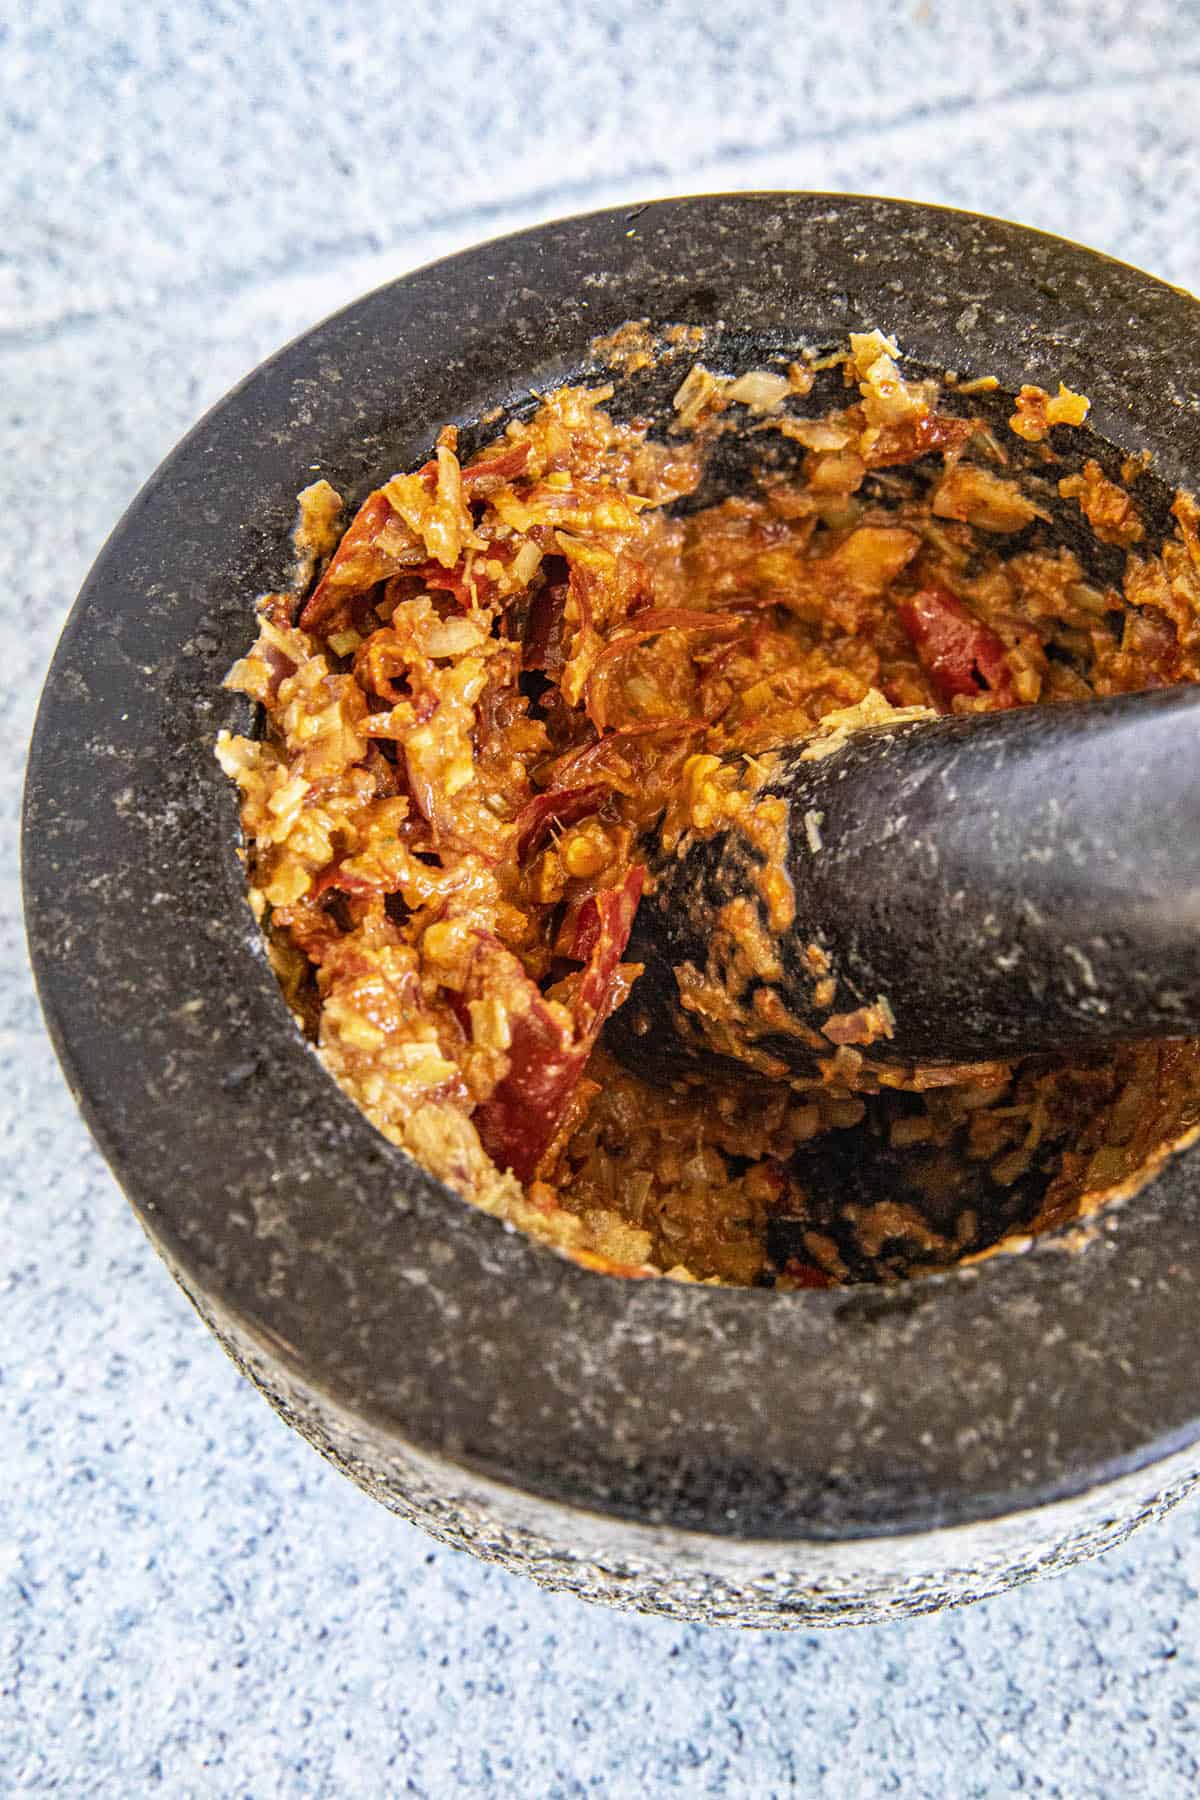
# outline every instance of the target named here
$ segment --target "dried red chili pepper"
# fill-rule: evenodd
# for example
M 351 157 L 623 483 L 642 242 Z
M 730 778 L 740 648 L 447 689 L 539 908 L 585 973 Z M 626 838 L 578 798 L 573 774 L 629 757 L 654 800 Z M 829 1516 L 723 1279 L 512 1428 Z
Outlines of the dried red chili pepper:
M 552 827 L 574 824 L 597 810 L 611 791 L 606 785 L 595 783 L 576 787 L 550 789 L 534 796 L 521 811 L 517 819 L 517 854 L 522 861 L 539 847 Z
M 570 954 L 573 959 L 590 963 L 601 952 L 603 957 L 608 955 L 608 947 L 615 943 L 619 946 L 612 965 L 619 960 L 627 943 L 645 883 L 645 869 L 635 865 L 619 887 L 601 890 L 584 902 L 577 916 L 573 943 Z
M 521 1181 L 529 1181 L 555 1135 L 602 1026 L 618 996 L 617 970 L 633 923 L 644 880 L 643 868 L 631 869 L 621 887 L 597 896 L 596 922 L 587 963 L 575 991 L 569 1020 L 539 992 L 517 959 L 496 942 L 481 944 L 464 989 L 465 1001 L 506 991 L 520 1002 L 509 1010 L 509 1070 L 488 1099 L 475 1108 L 474 1121 L 483 1145 L 500 1168 L 509 1168 Z
M 960 694 L 974 698 L 987 694 L 995 711 L 1020 704 L 1002 640 L 967 608 L 959 598 L 944 587 L 931 585 L 897 604 L 897 616 L 940 698 L 947 703 Z
M 530 456 L 532 447 L 528 441 L 509 445 L 503 449 L 486 454 L 462 469 L 462 481 L 464 490 L 470 498 L 481 498 L 490 483 L 498 484 L 512 479 L 523 472 Z
M 401 523 L 381 490 L 368 496 L 343 536 L 323 576 L 302 610 L 298 621 L 303 630 L 313 632 L 327 626 L 343 602 L 398 572 L 402 565 L 401 559 L 378 546 L 379 535 L 392 520 Z
M 533 596 L 529 606 L 524 636 L 522 665 L 525 670 L 536 670 L 554 676 L 560 673 L 567 659 L 567 631 L 565 619 L 565 605 L 568 591 L 566 581 L 548 583 Z

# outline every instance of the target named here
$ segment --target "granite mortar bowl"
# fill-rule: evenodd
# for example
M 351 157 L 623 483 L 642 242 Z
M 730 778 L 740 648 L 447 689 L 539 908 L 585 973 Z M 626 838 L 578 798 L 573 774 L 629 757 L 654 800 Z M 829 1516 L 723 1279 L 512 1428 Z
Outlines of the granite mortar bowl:
M 762 1626 L 862 1623 L 976 1598 L 1104 1548 L 1181 1497 L 1200 1471 L 1200 1160 L 1186 1151 L 1091 1228 L 908 1285 L 793 1294 L 623 1281 L 577 1268 L 470 1208 L 380 1138 L 332 1082 L 290 1020 L 245 900 L 235 794 L 212 756 L 218 729 L 249 727 L 248 705 L 220 684 L 251 636 L 254 595 L 286 580 L 295 494 L 317 468 L 354 501 L 383 475 L 422 460 L 440 423 L 457 420 L 473 448 L 479 416 L 581 373 L 593 338 L 632 318 L 722 326 L 712 364 L 750 368 L 776 350 L 834 343 L 875 324 L 898 334 L 909 366 L 1070 385 L 1093 400 L 1086 452 L 1150 450 L 1162 499 L 1200 476 L 1200 410 L 1190 362 L 1200 335 L 1197 301 L 1133 269 L 1028 229 L 922 205 L 825 195 L 768 193 L 668 201 L 553 223 L 452 257 L 373 292 L 276 355 L 205 417 L 136 498 L 91 572 L 55 655 L 35 730 L 25 800 L 24 875 L 30 945 L 46 1017 L 74 1095 L 156 1248 L 230 1354 L 289 1422 L 368 1492 L 442 1540 L 591 1599 L 694 1619 Z

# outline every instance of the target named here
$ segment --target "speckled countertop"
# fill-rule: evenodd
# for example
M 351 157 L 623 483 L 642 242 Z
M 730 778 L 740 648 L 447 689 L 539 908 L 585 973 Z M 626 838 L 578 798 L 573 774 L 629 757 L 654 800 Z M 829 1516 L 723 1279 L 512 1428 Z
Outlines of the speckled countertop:
M 585 1794 L 856 1795 L 1185 1795 L 1200 1779 L 1200 1518 L 1194 1501 L 1108 1559 L 961 1613 L 853 1633 L 743 1636 L 597 1612 L 441 1549 L 371 1504 L 289 1433 L 235 1373 L 159 1267 L 78 1122 L 40 1028 L 21 943 L 15 847 L 21 765 L 40 678 L 71 599 L 112 522 L 184 427 L 267 351 L 356 293 L 448 249 L 553 214 L 669 192 L 765 185 L 899 193 L 997 212 L 1066 233 L 1200 289 L 1200 5 L 1074 0 L 1051 7 L 846 4 L 831 27 L 807 4 L 446 4 L 384 8 L 34 0 L 0 28 L 0 459 L 8 520 L 0 592 L 1 765 L 0 1050 L 6 1091 L 0 1280 L 0 1792 L 87 1795 Z

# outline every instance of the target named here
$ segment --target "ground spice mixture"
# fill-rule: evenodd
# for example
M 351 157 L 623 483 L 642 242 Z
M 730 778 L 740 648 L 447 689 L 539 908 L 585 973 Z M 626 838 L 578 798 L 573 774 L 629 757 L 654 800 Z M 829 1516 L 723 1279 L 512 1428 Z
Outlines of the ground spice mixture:
M 1111 477 L 1093 460 L 1059 485 L 1094 538 L 1125 556 L 1121 586 L 1097 583 L 1071 550 L 1033 541 L 1047 510 L 1012 472 L 1004 433 L 962 407 L 987 381 L 947 390 L 901 376 L 896 345 L 876 331 L 851 337 L 847 350 L 726 377 L 698 361 L 702 333 L 633 324 L 607 342 L 610 361 L 625 372 L 674 358 L 680 375 L 667 431 L 610 417 L 611 386 L 562 387 L 465 464 L 448 427 L 427 464 L 376 489 L 341 533 L 341 498 L 322 480 L 301 494 L 299 590 L 260 601 L 258 640 L 228 679 L 263 708 L 262 737 L 221 737 L 217 755 L 241 791 L 250 894 L 287 1001 L 331 1073 L 380 1131 L 473 1203 L 592 1266 L 620 1273 L 799 1287 L 905 1276 L 1080 1215 L 1148 1169 L 1200 1121 L 1200 1050 L 1191 1040 L 1131 1046 L 1099 1056 L 936 1070 L 890 1087 L 853 1047 L 862 1020 L 810 1081 L 764 1077 L 656 1085 L 606 1056 L 600 1033 L 640 973 L 621 959 L 644 885 L 646 836 L 712 828 L 772 748 L 910 708 L 963 712 L 1071 700 L 1193 679 L 1200 673 L 1200 513 L 1189 495 L 1176 495 L 1170 536 L 1151 554 L 1137 501 L 1138 459 Z M 1083 424 L 1085 398 L 1023 387 L 1008 426 L 1054 479 L 1055 435 Z M 730 431 L 762 442 L 765 462 L 753 489 L 708 506 L 691 503 L 713 449 Z M 845 389 L 832 411 L 805 416 L 817 373 L 835 365 Z M 789 893 L 764 896 L 780 918 L 803 899 Z

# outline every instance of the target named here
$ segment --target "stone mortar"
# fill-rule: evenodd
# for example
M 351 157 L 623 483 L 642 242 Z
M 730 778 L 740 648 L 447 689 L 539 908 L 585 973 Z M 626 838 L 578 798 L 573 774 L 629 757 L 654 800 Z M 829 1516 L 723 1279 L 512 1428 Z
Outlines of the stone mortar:
M 1190 363 L 1200 312 L 1191 297 L 1080 247 L 991 219 L 902 202 L 766 193 L 663 202 L 546 225 L 420 270 L 360 300 L 267 362 L 201 422 L 141 492 L 97 561 L 61 640 L 41 703 L 25 795 L 24 875 L 30 945 L 48 1023 L 74 1094 L 153 1242 L 232 1355 L 289 1421 L 368 1491 L 445 1540 L 587 1597 L 682 1617 L 755 1625 L 859 1623 L 977 1598 L 1105 1547 L 1182 1496 L 1200 1469 L 1200 1163 L 1185 1151 L 1130 1203 L 1028 1250 L 904 1287 L 790 1295 L 614 1280 L 575 1267 L 466 1206 L 378 1136 L 327 1076 L 286 1013 L 245 900 L 234 793 L 211 754 L 218 729 L 249 726 L 247 705 L 219 684 L 253 632 L 253 596 L 286 580 L 295 494 L 317 468 L 353 501 L 382 475 L 423 458 L 438 424 L 512 406 L 586 366 L 588 341 L 631 317 L 717 325 L 727 362 L 883 325 L 919 366 L 1070 385 L 1093 399 L 1088 452 L 1150 449 L 1161 497 L 1200 471 L 1200 409 Z

